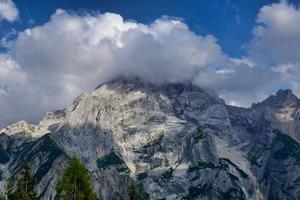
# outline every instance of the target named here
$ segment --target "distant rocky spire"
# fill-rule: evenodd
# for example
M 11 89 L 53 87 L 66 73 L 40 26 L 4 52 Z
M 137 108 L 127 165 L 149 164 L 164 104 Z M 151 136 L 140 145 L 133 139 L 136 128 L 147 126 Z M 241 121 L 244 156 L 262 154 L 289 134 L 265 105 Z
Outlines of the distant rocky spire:
M 284 107 L 294 107 L 298 105 L 299 105 L 299 100 L 292 91 L 293 90 L 288 89 L 282 90 L 284 89 L 281 89 L 277 91 L 275 95 L 272 95 L 260 103 L 259 104 L 255 104 L 251 107 L 255 107 L 254 108 L 261 105 L 266 106 L 281 108 Z

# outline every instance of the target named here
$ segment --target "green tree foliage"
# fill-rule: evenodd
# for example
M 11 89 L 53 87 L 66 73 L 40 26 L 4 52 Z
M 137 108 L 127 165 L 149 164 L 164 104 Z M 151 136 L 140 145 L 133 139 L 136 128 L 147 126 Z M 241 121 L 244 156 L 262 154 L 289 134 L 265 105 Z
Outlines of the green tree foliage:
M 13 200 L 17 199 L 15 197 L 14 189 L 14 185 L 13 178 L 10 178 L 8 181 L 6 188 L 6 199 L 9 200 Z
M 133 181 L 132 181 L 129 187 L 128 194 L 130 200 L 139 200 L 139 197 L 137 187 L 135 182 Z
M 97 198 L 96 194 L 94 193 L 93 188 L 91 182 L 91 176 L 90 176 L 88 171 L 84 164 L 83 164 L 76 158 L 72 158 L 69 162 L 69 164 L 64 171 L 62 177 L 58 182 L 56 188 L 57 196 L 56 194 L 55 200 L 96 200 Z
M 19 177 L 15 194 L 15 199 L 22 200 L 36 200 L 37 198 L 36 192 L 35 189 L 36 184 L 33 178 L 31 168 L 28 161 L 24 161 L 24 162 L 21 169 L 19 173 Z

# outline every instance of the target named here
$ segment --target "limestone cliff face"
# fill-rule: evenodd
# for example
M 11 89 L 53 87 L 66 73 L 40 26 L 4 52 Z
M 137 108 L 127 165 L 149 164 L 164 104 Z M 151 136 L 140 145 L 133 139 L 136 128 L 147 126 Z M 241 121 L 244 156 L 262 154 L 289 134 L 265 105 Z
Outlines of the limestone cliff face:
M 201 199 L 205 200 L 232 199 L 262 200 L 277 199 L 295 200 L 300 198 L 300 132 L 298 126 L 299 99 L 288 90 L 279 92 L 266 100 L 247 109 L 225 105 L 223 100 L 190 83 L 155 85 L 141 81 L 137 78 L 127 78 L 119 77 L 98 87 L 95 91 L 81 95 L 65 110 L 47 113 L 39 125 L 30 125 L 25 122 L 19 122 L 0 131 L 0 167 L 2 178 L 0 188 L 4 188 L 7 178 L 16 174 L 21 163 L 25 158 L 32 164 L 35 176 L 38 181 L 38 192 L 42 200 L 51 199 L 55 196 L 54 185 L 63 167 L 70 156 L 77 156 L 85 163 L 92 174 L 95 187 L 102 199 L 127 199 L 127 187 L 132 178 L 136 180 L 143 199 Z
M 267 120 L 271 122 L 273 127 L 281 130 L 300 142 L 300 100 L 293 94 L 291 90 L 279 90 L 276 94 L 269 97 L 261 103 L 253 105 L 252 108 L 257 111 L 264 115 Z

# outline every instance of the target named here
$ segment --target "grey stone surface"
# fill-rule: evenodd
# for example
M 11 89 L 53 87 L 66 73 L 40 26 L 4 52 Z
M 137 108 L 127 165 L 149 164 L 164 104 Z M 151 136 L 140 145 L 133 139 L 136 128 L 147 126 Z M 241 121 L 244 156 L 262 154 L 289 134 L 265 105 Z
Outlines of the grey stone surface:
M 103 199 L 127 199 L 127 187 L 132 179 L 136 180 L 143 199 L 165 199 L 169 200 L 186 199 L 217 200 L 221 199 L 248 200 L 295 200 L 300 198 L 300 128 L 299 99 L 289 90 L 281 90 L 264 101 L 249 108 L 241 108 L 226 105 L 222 99 L 190 83 L 172 84 L 156 86 L 142 81 L 134 77 L 127 78 L 119 77 L 98 87 L 93 92 L 81 94 L 66 110 L 47 113 L 38 125 L 31 125 L 22 121 L 1 130 L 0 139 L 1 152 L 0 159 L 1 180 L 0 187 L 3 193 L 8 178 L 15 175 L 24 159 L 30 160 L 35 176 L 38 181 L 38 192 L 42 200 L 54 199 L 55 193 L 55 183 L 69 157 L 77 156 L 85 163 L 91 173 L 96 190 Z

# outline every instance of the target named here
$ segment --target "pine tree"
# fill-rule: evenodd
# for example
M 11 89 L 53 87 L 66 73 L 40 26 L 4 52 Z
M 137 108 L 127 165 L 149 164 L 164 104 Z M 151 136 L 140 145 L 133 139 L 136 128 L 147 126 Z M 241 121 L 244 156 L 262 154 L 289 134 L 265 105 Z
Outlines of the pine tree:
M 9 200 L 15 200 L 16 198 L 15 199 L 14 189 L 14 185 L 13 178 L 10 178 L 8 181 L 6 188 L 6 199 Z
M 37 198 L 37 196 L 35 190 L 36 184 L 33 178 L 31 168 L 28 161 L 24 161 L 21 169 L 19 173 L 19 177 L 15 194 L 16 195 L 16 199 L 29 200 L 36 200 Z
M 133 181 L 132 181 L 129 187 L 128 195 L 130 200 L 139 200 L 139 197 L 137 187 L 135 182 Z
M 58 182 L 56 188 L 57 196 L 56 194 L 55 200 L 96 200 L 97 198 L 96 194 L 94 193 L 93 188 L 91 182 L 91 177 L 86 167 L 76 158 L 72 158 L 69 162 L 69 164 L 64 171 L 62 177 Z

